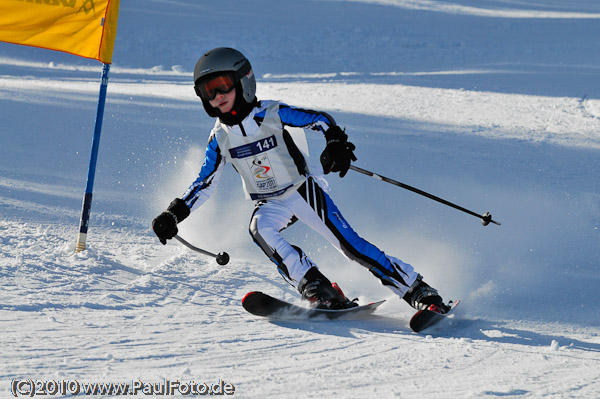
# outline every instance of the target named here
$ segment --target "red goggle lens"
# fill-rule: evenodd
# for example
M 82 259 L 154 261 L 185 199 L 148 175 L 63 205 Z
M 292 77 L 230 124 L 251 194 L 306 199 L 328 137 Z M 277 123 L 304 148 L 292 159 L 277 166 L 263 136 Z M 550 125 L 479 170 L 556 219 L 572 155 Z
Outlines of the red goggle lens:
M 235 86 L 235 80 L 232 75 L 221 75 L 205 81 L 201 82 L 197 85 L 195 87 L 196 94 L 202 98 L 209 101 L 214 99 L 217 93 L 225 94 L 230 92 Z

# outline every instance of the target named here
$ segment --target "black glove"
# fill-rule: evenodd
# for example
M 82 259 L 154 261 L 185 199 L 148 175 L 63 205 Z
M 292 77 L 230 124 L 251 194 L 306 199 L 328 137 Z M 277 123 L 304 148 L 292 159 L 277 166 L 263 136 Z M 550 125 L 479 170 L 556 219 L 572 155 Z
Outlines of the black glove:
M 171 202 L 171 203 L 165 212 L 163 212 L 152 221 L 152 228 L 162 244 L 165 245 L 168 239 L 172 239 L 178 232 L 177 224 L 185 219 L 191 213 L 188 207 L 182 199 L 177 198 Z
M 353 152 L 356 147 L 351 143 L 347 141 L 348 136 L 337 126 L 332 126 L 325 134 L 327 144 L 321 155 L 320 160 L 325 174 L 332 172 L 340 172 L 340 177 L 344 177 L 349 169 L 351 161 L 356 161 L 357 159 Z

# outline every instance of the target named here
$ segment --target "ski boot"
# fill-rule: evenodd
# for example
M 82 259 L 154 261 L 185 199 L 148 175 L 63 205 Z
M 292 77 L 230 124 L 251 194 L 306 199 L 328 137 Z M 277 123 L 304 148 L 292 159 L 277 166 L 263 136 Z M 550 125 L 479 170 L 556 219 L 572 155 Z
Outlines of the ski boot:
M 414 308 L 418 310 L 428 310 L 443 314 L 447 313 L 450 307 L 444 303 L 441 297 L 436 289 L 430 286 L 422 280 L 422 276 L 418 275 L 417 279 L 416 279 L 404 296 L 403 299 L 407 302 Z
M 357 306 L 356 299 L 351 301 L 344 295 L 342 291 L 336 283 L 332 283 L 315 267 L 311 267 L 299 283 L 298 290 L 302 295 L 302 299 L 308 300 L 313 308 L 335 310 L 349 308 Z

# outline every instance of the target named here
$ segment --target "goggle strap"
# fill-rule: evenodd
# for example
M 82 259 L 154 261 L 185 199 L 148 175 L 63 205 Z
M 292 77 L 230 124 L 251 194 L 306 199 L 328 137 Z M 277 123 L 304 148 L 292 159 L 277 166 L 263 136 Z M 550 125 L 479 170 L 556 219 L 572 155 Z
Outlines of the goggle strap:
M 251 66 L 249 62 L 247 60 L 244 64 L 235 74 L 236 81 L 238 81 L 240 80 L 250 72 L 251 68 Z

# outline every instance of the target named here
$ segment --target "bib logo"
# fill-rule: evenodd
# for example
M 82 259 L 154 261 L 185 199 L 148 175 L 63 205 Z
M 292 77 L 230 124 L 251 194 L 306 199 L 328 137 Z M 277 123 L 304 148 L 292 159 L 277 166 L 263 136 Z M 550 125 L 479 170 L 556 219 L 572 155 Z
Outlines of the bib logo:
M 251 171 L 256 186 L 259 191 L 270 191 L 278 188 L 278 186 L 274 175 L 267 154 L 262 155 L 258 156 L 246 160 Z
M 70 8 L 75 8 L 78 0 L 16 0 L 19 1 L 23 1 L 29 3 L 52 6 L 60 6 Z M 87 14 L 92 11 L 95 15 L 95 0 L 82 0 L 82 4 L 77 13 L 83 11 Z

